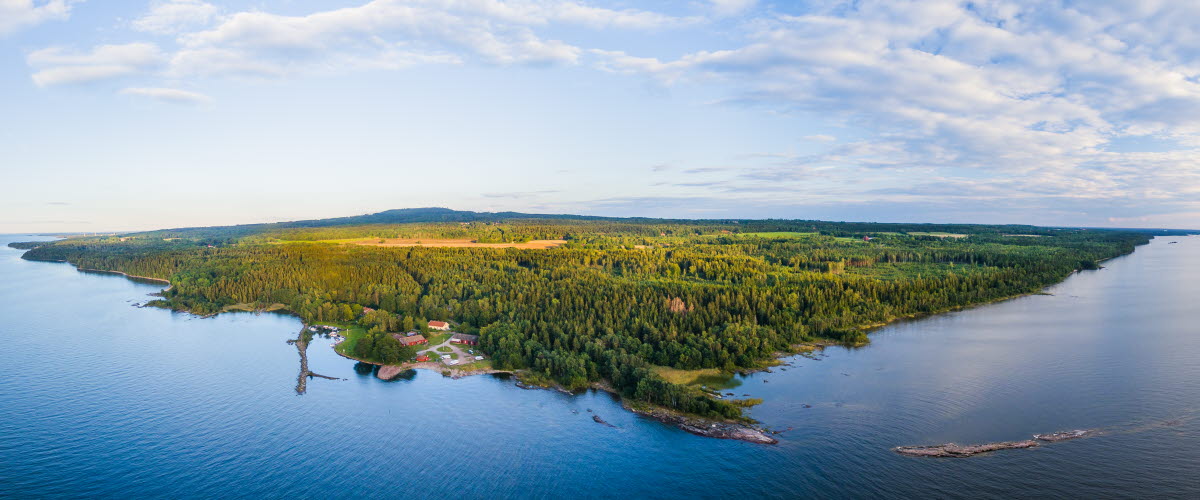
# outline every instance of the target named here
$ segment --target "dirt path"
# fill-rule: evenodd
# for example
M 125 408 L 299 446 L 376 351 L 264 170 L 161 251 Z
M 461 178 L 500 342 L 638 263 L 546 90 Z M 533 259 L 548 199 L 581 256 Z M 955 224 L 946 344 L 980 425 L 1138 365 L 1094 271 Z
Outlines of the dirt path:
M 420 346 L 417 352 L 419 356 L 432 351 L 430 362 L 413 362 L 396 365 L 382 365 L 376 375 L 380 379 L 388 380 L 409 369 L 426 369 L 450 374 L 454 378 L 471 375 L 491 373 L 512 373 L 508 370 L 499 370 L 491 369 L 473 370 L 471 365 L 475 363 L 474 354 L 468 354 L 466 350 L 474 347 L 450 343 L 448 339 L 440 344 Z M 457 354 L 459 363 L 454 365 L 449 364 L 450 359 L 444 359 L 440 357 L 451 353 Z M 450 347 L 450 352 L 440 352 L 436 350 L 440 347 Z
M 432 360 L 447 366 L 462 366 L 471 364 L 475 362 L 474 358 L 475 354 L 468 354 L 462 345 L 458 344 L 452 344 L 448 339 L 440 344 L 432 346 L 424 347 L 418 351 L 421 355 L 428 351 L 433 352 L 437 357 Z M 441 359 L 442 355 L 450 354 L 452 352 L 458 356 L 458 365 L 449 365 L 450 359 Z M 450 352 L 441 352 L 436 349 L 442 347 L 450 347 Z

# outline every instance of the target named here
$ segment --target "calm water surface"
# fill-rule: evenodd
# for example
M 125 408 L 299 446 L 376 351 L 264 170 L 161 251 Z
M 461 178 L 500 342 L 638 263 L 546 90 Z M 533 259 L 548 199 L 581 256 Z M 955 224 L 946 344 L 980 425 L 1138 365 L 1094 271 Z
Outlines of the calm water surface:
M 298 352 L 284 342 L 301 328 L 299 320 L 283 315 L 238 313 L 208 319 L 134 306 L 161 286 L 77 271 L 70 265 L 21 261 L 17 249 L 0 249 L 0 497 L 370 497 L 453 498 L 538 497 L 959 497 L 1200 498 L 1200 265 L 1200 237 L 1160 238 L 1098 271 L 1078 274 L 1042 295 L 889 326 L 874 333 L 869 348 L 832 348 L 819 360 L 794 357 L 791 367 L 746 377 L 736 391 L 767 400 L 752 415 L 775 429 L 791 428 L 776 447 L 702 438 L 627 413 L 606 393 L 566 394 L 518 389 L 508 380 L 483 376 L 454 380 L 426 371 L 405 380 L 383 382 L 333 353 L 326 340 L 317 339 L 309 349 L 310 369 L 346 380 L 311 380 L 306 395 L 295 395 Z M 899 445 L 1024 439 L 1034 433 L 1076 428 L 1105 428 L 1104 436 L 957 460 L 905 458 L 888 450 Z M 594 424 L 588 408 L 618 428 Z M 4 242 L 34 238 L 7 235 Z

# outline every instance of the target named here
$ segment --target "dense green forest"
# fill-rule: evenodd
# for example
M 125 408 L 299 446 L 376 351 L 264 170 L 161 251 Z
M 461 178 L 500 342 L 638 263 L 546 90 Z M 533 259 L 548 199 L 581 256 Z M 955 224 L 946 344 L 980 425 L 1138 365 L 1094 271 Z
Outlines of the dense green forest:
M 459 331 L 481 334 L 481 346 L 499 368 L 527 369 L 571 388 L 606 379 L 627 397 L 709 417 L 738 418 L 741 408 L 688 387 L 669 383 L 654 374 L 654 366 L 734 370 L 756 366 L 799 343 L 818 340 L 866 343 L 864 328 L 906 316 L 933 313 L 1035 291 L 1059 281 L 1075 270 L 1096 268 L 1101 260 L 1128 253 L 1151 237 L 1143 232 L 1010 226 L 849 223 L 777 220 L 661 220 L 459 212 L 442 209 L 415 209 L 324 221 L 172 230 L 67 239 L 36 246 L 25 254 L 26 259 L 68 261 L 82 268 L 111 270 L 171 280 L 163 305 L 206 315 L 235 304 L 282 304 L 308 322 L 357 323 L 371 330 L 355 353 L 380 362 L 398 362 L 413 355 L 386 333 L 407 330 L 433 319 L 459 322 Z M 355 238 L 452 238 L 494 243 L 560 238 L 568 243 L 551 249 L 376 247 L 329 241 Z

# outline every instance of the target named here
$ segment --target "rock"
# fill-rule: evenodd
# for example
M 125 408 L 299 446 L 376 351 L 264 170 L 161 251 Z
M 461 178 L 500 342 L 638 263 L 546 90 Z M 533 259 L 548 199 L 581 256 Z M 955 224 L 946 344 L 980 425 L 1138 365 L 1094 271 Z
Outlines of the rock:
M 380 367 L 376 375 L 380 380 L 390 380 L 406 370 L 403 366 L 395 365 L 386 365 Z
M 950 458 L 961 458 L 999 450 L 1012 449 L 1019 449 L 1037 447 L 1038 443 L 1034 440 L 1023 440 L 1025 441 L 1001 442 L 974 445 L 958 445 L 953 443 L 931 446 L 903 446 L 892 449 L 897 453 L 908 456 L 921 457 Z
M 679 428 L 687 432 L 701 436 L 744 441 L 761 444 L 777 444 L 778 440 L 770 436 L 767 432 L 743 423 L 718 421 L 697 417 L 683 415 L 659 408 L 643 409 L 635 409 L 625 404 L 627 408 L 639 414 Z
M 592 419 L 597 423 L 613 428 L 617 427 L 607 422 L 597 415 L 593 415 Z
M 1034 438 L 1040 441 L 1051 442 L 1057 442 L 1094 436 L 1100 432 L 1094 429 L 1086 429 L 1084 430 L 1078 430 L 1062 431 L 1044 434 L 1034 434 Z

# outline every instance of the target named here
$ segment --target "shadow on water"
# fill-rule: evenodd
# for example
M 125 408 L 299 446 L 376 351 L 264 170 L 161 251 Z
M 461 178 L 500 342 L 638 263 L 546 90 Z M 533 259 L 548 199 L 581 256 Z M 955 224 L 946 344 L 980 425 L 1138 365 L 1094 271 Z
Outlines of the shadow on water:
M 368 377 L 373 376 L 376 371 L 378 370 L 378 366 L 368 363 L 361 362 L 357 362 L 352 366 L 356 374 L 363 377 Z
M 398 373 L 396 375 L 386 379 L 379 379 L 385 382 L 405 382 L 414 380 L 417 374 L 417 370 L 413 369 L 409 369 Z M 376 367 L 374 371 L 376 376 L 378 376 L 379 367 Z

